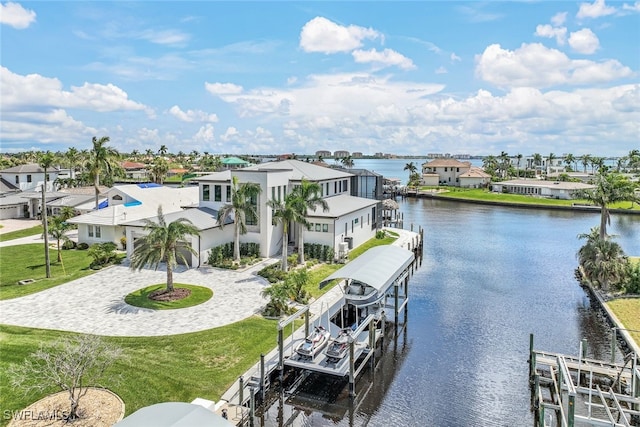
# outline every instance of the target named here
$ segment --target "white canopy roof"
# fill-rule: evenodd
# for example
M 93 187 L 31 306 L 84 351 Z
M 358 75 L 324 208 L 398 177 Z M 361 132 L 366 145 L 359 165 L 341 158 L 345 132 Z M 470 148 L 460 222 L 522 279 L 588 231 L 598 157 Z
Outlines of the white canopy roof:
M 396 277 L 410 265 L 414 258 L 413 252 L 397 246 L 387 245 L 371 248 L 354 260 L 350 262 L 343 267 L 320 282 L 320 288 L 335 279 L 353 279 L 375 288 L 379 292 L 384 292 L 390 287 Z

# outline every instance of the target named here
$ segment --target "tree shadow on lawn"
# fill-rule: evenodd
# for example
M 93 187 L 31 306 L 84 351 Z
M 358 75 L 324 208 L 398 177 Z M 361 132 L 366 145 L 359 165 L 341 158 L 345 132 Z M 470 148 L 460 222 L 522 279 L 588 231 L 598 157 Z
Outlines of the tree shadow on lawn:
M 135 314 L 147 312 L 154 312 L 158 310 L 155 310 L 141 307 L 133 306 L 125 302 L 124 298 L 113 300 L 109 303 L 105 309 L 105 313 L 128 314 Z

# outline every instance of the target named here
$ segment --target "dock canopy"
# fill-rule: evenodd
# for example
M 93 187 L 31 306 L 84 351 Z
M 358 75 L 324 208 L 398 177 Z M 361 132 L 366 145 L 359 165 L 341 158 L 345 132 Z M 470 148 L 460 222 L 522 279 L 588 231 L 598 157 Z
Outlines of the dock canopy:
M 387 245 L 371 248 L 354 260 L 350 262 L 343 267 L 320 282 L 319 287 L 321 288 L 333 280 L 338 279 L 352 279 L 358 281 L 374 288 L 379 292 L 384 292 L 390 287 L 393 282 L 412 262 L 414 258 L 413 252 L 397 246 Z
M 187 427 L 200 426 L 223 427 L 233 427 L 233 424 L 215 413 L 201 406 L 195 404 L 180 402 L 165 402 L 145 407 L 138 410 L 114 425 L 114 427 Z

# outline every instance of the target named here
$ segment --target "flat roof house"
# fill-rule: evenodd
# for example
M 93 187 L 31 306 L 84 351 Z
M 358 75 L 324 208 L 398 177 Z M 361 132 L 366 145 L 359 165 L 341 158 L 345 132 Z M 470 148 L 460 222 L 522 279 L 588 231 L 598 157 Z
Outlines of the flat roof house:
M 573 199 L 576 192 L 594 188 L 593 185 L 576 182 L 545 181 L 539 180 L 517 180 L 512 180 L 497 182 L 492 184 L 492 192 L 499 192 L 520 194 L 558 199 Z

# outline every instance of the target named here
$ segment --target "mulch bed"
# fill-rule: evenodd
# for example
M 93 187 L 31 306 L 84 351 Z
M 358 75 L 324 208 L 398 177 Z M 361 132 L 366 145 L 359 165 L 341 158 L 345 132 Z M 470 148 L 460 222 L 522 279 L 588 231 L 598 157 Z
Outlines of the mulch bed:
M 180 300 L 186 298 L 191 295 L 191 290 L 183 288 L 174 288 L 174 291 L 168 291 L 165 289 L 157 290 L 149 294 L 148 298 L 155 301 L 170 302 Z

